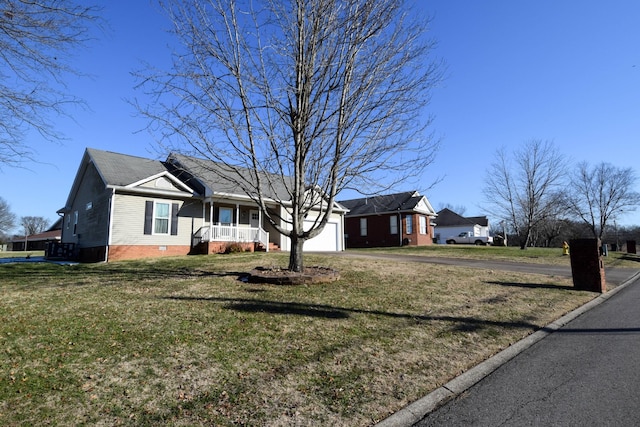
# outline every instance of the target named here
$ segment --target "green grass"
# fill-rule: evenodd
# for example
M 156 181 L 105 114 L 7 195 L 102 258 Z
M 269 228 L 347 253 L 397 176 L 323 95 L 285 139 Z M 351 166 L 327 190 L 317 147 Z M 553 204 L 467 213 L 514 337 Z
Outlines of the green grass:
M 257 285 L 238 280 L 255 266 L 286 266 L 287 254 L 246 254 L 186 257 L 72 266 L 32 263 L 0 264 L 0 425 L 177 425 L 314 425 L 369 426 L 415 400 L 512 343 L 593 298 L 594 294 L 572 290 L 569 279 L 426 264 L 329 256 L 305 256 L 307 265 L 325 265 L 341 271 L 341 280 L 329 284 L 302 286 Z
M 35 256 L 44 256 L 44 251 L 0 251 L 0 258 L 24 258 L 28 256 L 34 257 Z

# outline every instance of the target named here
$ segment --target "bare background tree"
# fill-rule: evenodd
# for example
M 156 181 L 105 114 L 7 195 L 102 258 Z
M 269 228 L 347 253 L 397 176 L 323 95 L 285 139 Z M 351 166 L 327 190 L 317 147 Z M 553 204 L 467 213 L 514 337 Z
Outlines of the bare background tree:
M 608 225 L 621 214 L 635 210 L 640 203 L 640 194 L 633 190 L 637 178 L 632 168 L 619 168 L 605 162 L 592 166 L 585 162 L 578 164 L 573 174 L 567 201 L 569 211 L 573 216 L 587 225 L 594 238 L 602 239 Z
M 64 84 L 64 77 L 69 74 L 80 74 L 69 65 L 71 54 L 88 40 L 89 25 L 97 20 L 95 8 L 70 0 L 50 0 L 36 1 L 4 0 L 0 3 L 0 168 L 4 165 L 15 166 L 34 158 L 35 150 L 25 142 L 25 134 L 33 129 L 48 140 L 58 140 L 63 136 L 55 129 L 52 116 L 65 115 L 65 107 L 71 103 L 80 103 L 79 99 L 67 93 Z
M 551 141 L 530 140 L 511 153 L 507 153 L 504 148 L 496 152 L 495 159 L 486 175 L 484 191 L 488 205 L 487 209 L 495 215 L 506 221 L 510 229 L 514 230 L 518 237 L 521 249 L 526 249 L 536 228 L 542 224 L 559 217 L 564 205 L 562 187 L 566 173 L 565 161 Z
M 441 66 L 428 57 L 433 45 L 425 36 L 427 22 L 418 21 L 419 14 L 409 12 L 402 0 L 274 0 L 258 2 L 235 0 L 175 1 L 160 2 L 171 20 L 174 34 L 181 47 L 175 52 L 172 71 L 145 72 L 141 74 L 143 90 L 153 98 L 148 105 L 138 107 L 150 120 L 150 129 L 159 133 L 163 148 L 217 162 L 227 166 L 211 170 L 222 178 L 240 185 L 277 231 L 291 240 L 289 270 L 303 270 L 303 243 L 321 232 L 331 214 L 336 195 L 347 188 L 373 193 L 410 177 L 419 177 L 423 169 L 432 162 L 437 143 L 425 130 L 431 120 L 422 116 L 431 89 L 441 76 Z M 286 185 L 288 212 L 281 217 L 267 209 L 263 189 Z M 319 204 L 323 210 L 310 229 L 303 227 L 304 217 Z
M 9 205 L 7 201 L 0 197 L 0 234 L 8 235 L 11 231 L 15 225 L 15 214 L 11 210 Z
M 26 236 L 37 234 L 44 232 L 50 224 L 49 220 L 43 217 L 37 216 L 22 216 L 21 219 L 21 224 L 24 230 Z

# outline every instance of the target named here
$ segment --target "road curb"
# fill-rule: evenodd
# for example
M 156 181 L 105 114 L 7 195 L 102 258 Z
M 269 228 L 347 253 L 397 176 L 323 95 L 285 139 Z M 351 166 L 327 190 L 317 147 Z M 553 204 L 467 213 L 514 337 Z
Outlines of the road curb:
M 409 427 L 423 419 L 426 415 L 453 398 L 459 395 L 486 377 L 508 361 L 581 315 L 604 302 L 638 279 L 640 275 L 640 271 L 638 271 L 618 286 L 606 293 L 602 294 L 530 335 L 515 343 L 476 366 L 467 371 L 420 399 L 408 405 L 375 425 L 377 427 Z

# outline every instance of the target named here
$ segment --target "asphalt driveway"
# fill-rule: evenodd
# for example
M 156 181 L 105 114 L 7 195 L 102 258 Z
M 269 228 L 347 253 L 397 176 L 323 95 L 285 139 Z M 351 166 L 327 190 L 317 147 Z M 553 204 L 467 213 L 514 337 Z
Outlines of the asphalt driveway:
M 436 264 L 495 270 L 509 271 L 525 273 L 542 274 L 553 276 L 568 277 L 572 276 L 570 266 L 524 263 L 520 263 L 507 261 L 433 257 L 398 254 L 390 254 L 354 252 L 345 251 L 336 253 L 341 256 L 362 258 L 389 259 L 405 262 L 412 262 Z M 639 270 L 626 268 L 605 268 L 605 276 L 608 289 L 612 289 L 619 285 Z

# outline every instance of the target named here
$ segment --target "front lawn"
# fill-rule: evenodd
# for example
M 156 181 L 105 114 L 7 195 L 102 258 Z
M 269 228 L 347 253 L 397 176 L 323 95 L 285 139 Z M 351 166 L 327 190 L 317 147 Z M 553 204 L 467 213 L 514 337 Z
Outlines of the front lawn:
M 44 256 L 44 251 L 0 251 L 0 259 L 3 258 L 24 258 L 29 257 Z
M 449 245 L 437 244 L 428 246 L 412 246 L 364 249 L 350 249 L 349 252 L 380 253 L 389 253 L 415 255 L 431 257 L 443 257 L 497 260 L 530 263 L 561 265 L 570 265 L 570 257 L 563 254 L 562 248 L 545 248 L 533 247 L 522 250 L 518 247 L 459 245 Z M 640 257 L 635 254 L 609 251 L 607 256 L 603 256 L 604 267 L 640 268 Z
M 0 264 L 0 425 L 223 425 L 309 425 L 370 426 L 516 341 L 596 296 L 571 289 L 570 279 L 417 263 L 306 255 L 305 264 L 329 266 L 341 270 L 342 279 L 329 284 L 301 286 L 256 285 L 238 279 L 255 266 L 286 266 L 287 254 L 244 254 L 201 256 L 69 266 L 32 263 Z

